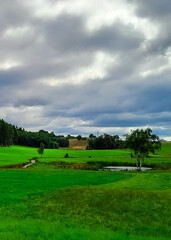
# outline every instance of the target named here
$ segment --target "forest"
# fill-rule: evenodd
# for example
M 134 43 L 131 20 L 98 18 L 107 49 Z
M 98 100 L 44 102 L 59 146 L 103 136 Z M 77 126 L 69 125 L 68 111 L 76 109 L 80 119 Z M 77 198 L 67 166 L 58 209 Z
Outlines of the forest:
M 68 138 L 60 135 L 58 136 L 53 133 L 53 132 L 48 133 L 50 132 L 43 130 L 41 130 L 37 132 L 26 131 L 25 129 L 8 123 L 1 119 L 0 122 L 0 145 L 3 146 L 9 146 L 13 144 L 16 145 L 26 146 L 33 147 L 39 147 L 41 142 L 42 143 L 44 144 L 45 148 L 52 149 L 56 149 L 60 147 L 67 147 L 69 146 L 69 142 Z

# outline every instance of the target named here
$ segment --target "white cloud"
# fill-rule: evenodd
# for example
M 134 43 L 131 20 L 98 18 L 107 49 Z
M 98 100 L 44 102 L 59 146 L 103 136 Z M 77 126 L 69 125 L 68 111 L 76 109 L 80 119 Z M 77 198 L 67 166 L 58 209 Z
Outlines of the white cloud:
M 8 70 L 12 68 L 19 67 L 17 66 L 22 66 L 22 63 L 21 62 L 8 59 L 4 62 L 0 62 L 0 71 L 3 70 Z
M 108 68 L 114 65 L 117 66 L 119 62 L 119 58 L 116 56 L 111 55 L 101 51 L 95 53 L 93 58 L 93 62 L 88 65 L 89 66 L 80 66 L 80 68 L 75 68 L 77 69 L 73 71 L 71 76 L 63 76 L 63 78 L 55 78 L 51 77 L 49 78 L 41 79 L 39 80 L 45 84 L 45 85 L 54 86 L 58 86 L 69 83 L 72 84 L 80 84 L 88 82 L 90 82 L 95 79 L 102 80 L 106 77 L 107 77 L 108 72 Z

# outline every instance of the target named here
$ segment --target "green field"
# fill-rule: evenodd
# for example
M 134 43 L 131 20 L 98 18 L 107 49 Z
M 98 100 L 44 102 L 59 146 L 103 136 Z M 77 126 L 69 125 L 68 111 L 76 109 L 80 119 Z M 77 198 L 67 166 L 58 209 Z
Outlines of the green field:
M 171 239 L 171 175 L 170 171 L 171 157 L 171 143 L 164 143 L 160 152 L 156 155 L 150 156 L 146 161 L 146 165 L 154 165 L 156 170 L 141 172 L 116 172 L 84 170 L 63 169 L 55 168 L 57 167 L 49 162 L 66 161 L 76 163 L 97 162 L 101 161 L 113 164 L 134 164 L 136 159 L 131 159 L 129 150 L 70 150 L 66 149 L 50 150 L 45 149 L 43 157 L 38 159 L 40 161 L 31 167 L 25 169 L 5 168 L 0 168 L 0 239 L 5 240 L 21 240 L 26 239 L 30 240 L 35 239 L 43 240 L 70 239 L 77 240 L 81 239 L 100 240 L 104 239 L 119 240 L 125 239 L 132 240 L 162 240 Z M 0 167 L 26 162 L 33 157 L 38 157 L 36 149 L 32 148 L 17 146 L 12 146 L 9 148 L 0 147 Z M 63 158 L 67 152 L 70 158 Z
M 8 148 L 4 147 L 0 147 L 0 166 L 4 166 L 12 164 L 16 164 L 20 163 L 27 162 L 33 157 L 39 157 L 39 162 L 49 163 L 55 161 L 59 162 L 60 161 L 64 161 L 76 163 L 98 162 L 102 162 L 116 165 L 120 164 L 121 165 L 127 164 L 135 165 L 136 163 L 135 158 L 130 158 L 131 150 L 82 150 L 60 149 L 45 149 L 44 153 L 43 158 L 40 158 L 37 152 L 37 149 L 28 147 L 16 146 L 12 146 Z M 154 165 L 158 167 L 163 167 L 171 164 L 171 143 L 163 143 L 161 151 L 154 155 L 150 155 L 150 158 L 145 159 L 145 163 L 147 166 Z M 69 159 L 64 158 L 66 153 L 69 153 Z

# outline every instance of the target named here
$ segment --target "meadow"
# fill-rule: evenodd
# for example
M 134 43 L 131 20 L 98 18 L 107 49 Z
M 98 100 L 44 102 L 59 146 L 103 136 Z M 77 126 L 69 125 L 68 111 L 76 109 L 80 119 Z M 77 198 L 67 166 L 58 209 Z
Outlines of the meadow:
M 143 172 L 117 172 L 67 169 L 58 168 L 53 162 L 63 162 L 63 161 L 75 163 L 100 162 L 114 164 L 135 164 L 135 160 L 130 157 L 130 150 L 80 150 L 64 149 L 50 150 L 46 149 L 42 158 L 38 156 L 36 149 L 27 147 L 15 146 L 8 148 L 0 148 L 0 228 L 0 239 L 4 240 L 37 239 L 42 240 L 46 239 L 50 240 L 63 239 L 90 239 L 94 240 L 99 239 L 120 240 L 124 239 L 133 240 L 162 240 L 171 239 L 171 175 L 170 171 L 171 157 L 171 143 L 163 143 L 161 151 L 156 155 L 151 155 L 146 161 L 148 165 L 154 166 L 154 170 Z M 38 157 L 39 162 L 31 167 L 24 169 L 8 168 L 9 165 L 27 162 L 34 157 Z M 63 158 L 67 152 L 70 158 Z
M 21 146 L 12 146 L 8 148 L 4 147 L 0 147 L 0 166 L 7 166 L 13 164 L 17 164 L 27 162 L 34 157 L 39 157 L 39 162 L 45 163 L 66 161 L 65 162 L 77 163 L 98 162 L 103 162 L 105 166 L 109 164 L 118 165 L 135 165 L 136 163 L 135 158 L 130 158 L 131 152 L 129 149 L 117 150 L 82 150 L 76 149 L 78 150 L 68 148 L 58 149 L 45 149 L 42 159 L 38 154 L 36 148 L 27 147 Z M 151 154 L 150 157 L 145 159 L 145 165 L 150 166 L 162 168 L 170 168 L 171 160 L 171 143 L 163 143 L 161 150 L 154 155 Z M 65 158 L 66 153 L 68 152 L 69 158 Z

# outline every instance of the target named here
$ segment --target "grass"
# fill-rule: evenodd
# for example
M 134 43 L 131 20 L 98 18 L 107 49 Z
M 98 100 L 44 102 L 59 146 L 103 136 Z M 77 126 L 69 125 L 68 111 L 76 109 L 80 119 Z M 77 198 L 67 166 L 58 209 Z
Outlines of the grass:
M 112 172 L 83 170 L 61 169 L 57 169 L 48 163 L 52 161 L 64 161 L 82 163 L 89 161 L 96 162 L 100 161 L 118 164 L 123 163 L 132 163 L 134 160 L 130 158 L 130 150 L 104 150 L 100 151 L 96 150 L 92 151 L 62 149 L 54 150 L 45 150 L 43 158 L 39 158 L 40 162 L 27 169 L 0 169 L 0 240 L 17 240 L 24 239 L 33 240 L 37 239 L 42 240 L 66 239 L 79 240 L 87 239 L 94 240 L 126 240 L 166 240 L 171 239 L 171 220 L 170 216 L 171 208 L 171 175 L 169 171 L 162 170 L 171 163 L 171 143 L 164 143 L 161 152 L 157 155 L 153 155 L 147 161 L 151 164 L 159 165 L 160 170 L 144 172 Z M 30 158 L 38 156 L 35 148 L 13 146 L 9 148 L 0 148 L 0 166 L 25 162 Z M 69 159 L 63 158 L 66 152 L 70 155 Z
M 130 155 L 131 151 L 129 150 L 83 150 L 61 149 L 55 149 L 57 150 L 49 149 L 45 149 L 44 154 L 42 158 L 38 155 L 36 148 L 25 147 L 19 146 L 12 146 L 8 148 L 6 147 L 0 147 L 0 166 L 2 166 L 27 162 L 33 157 L 39 157 L 39 161 L 47 163 L 55 161 L 64 161 L 74 163 L 100 162 L 103 162 L 104 164 L 125 165 L 123 164 L 130 165 L 128 164 L 135 165 L 136 163 L 135 158 L 131 158 Z M 163 143 L 161 151 L 156 155 L 152 155 L 145 160 L 146 166 L 155 166 L 159 168 L 170 168 L 171 160 L 171 143 Z M 69 158 L 63 158 L 67 152 L 69 154 Z
M 1 189 L 1 196 L 6 196 L 6 198 L 1 198 L 0 216 L 0 232 L 7 232 L 6 237 L 1 239 L 22 239 L 23 235 L 27 239 L 58 239 L 126 239 L 156 239 L 169 239 L 171 236 L 170 222 L 171 198 L 170 179 L 171 181 L 170 173 L 116 173 L 84 171 L 59 170 L 55 172 L 46 171 L 42 172 L 20 171 L 5 171 L 5 176 L 1 170 L 1 185 L 5 189 L 11 185 L 8 192 Z M 151 177 L 148 188 L 146 179 L 150 176 Z M 11 179 L 10 185 L 5 179 Z M 7 238 L 8 234 L 12 236 L 13 233 L 13 238 Z M 154 181 L 158 177 L 158 185 Z M 19 188 L 19 183 L 22 179 L 22 183 Z M 10 225 L 10 219 L 14 219 Z M 139 181 L 141 184 L 139 188 Z M 20 223 L 24 220 L 24 223 Z
M 95 162 L 93 163 L 102 162 L 105 166 L 105 164 L 110 165 L 108 164 L 117 165 L 136 165 L 136 161 L 135 158 L 131 158 L 130 156 L 131 152 L 129 149 L 123 150 L 85 150 L 87 151 L 81 150 L 59 149 L 57 150 L 45 150 L 45 154 L 44 154 L 43 158 L 39 158 L 39 161 L 43 162 L 60 161 L 65 161 L 73 163 L 80 163 Z M 145 164 L 146 166 L 150 166 L 158 168 L 164 168 L 168 169 L 171 168 L 171 154 L 168 153 L 171 152 L 171 143 L 163 143 L 162 146 L 162 150 L 155 155 L 150 154 L 150 158 L 146 158 L 145 160 Z M 70 154 L 68 159 L 64 158 L 64 157 L 66 153 Z
M 55 222 L 50 222 L 38 219 L 34 220 L 34 219 L 21 219 L 13 222 L 13 218 L 6 218 L 6 221 L 1 223 L 0 232 L 0 239 L 3 240 L 24 240 L 22 239 L 28 240 L 32 239 L 37 240 L 90 240 L 102 240 L 106 239 L 111 240 L 126 240 L 124 239 L 131 240 L 165 240 L 165 238 L 159 237 L 149 237 L 133 235 L 131 234 L 114 232 L 110 230 L 92 229 L 83 227 L 78 225 L 73 227 L 73 225 L 67 226 L 54 221 Z
M 4 166 L 13 164 L 17 164 L 25 162 L 29 162 L 29 158 L 30 159 L 34 156 L 38 156 L 38 153 L 37 153 L 35 148 L 26 147 L 20 146 L 12 146 L 10 147 L 0 147 L 0 166 Z
M 161 194 L 161 192 L 154 192 L 129 190 L 94 188 L 86 188 L 68 189 L 46 197 L 38 204 L 36 204 L 36 209 L 40 216 L 45 219 L 56 220 L 58 215 L 62 215 L 72 222 L 85 224 L 88 226 L 96 226 L 96 228 L 110 229 L 116 231 L 125 232 L 128 234 L 149 236 L 149 232 L 151 236 L 164 236 L 169 238 L 171 233 L 170 222 L 170 213 L 171 209 L 170 202 L 171 194 L 168 195 L 168 191 Z
M 0 180 L 1 184 L 0 189 L 0 206 L 11 202 L 15 202 L 26 198 L 26 197 L 42 195 L 45 193 L 49 193 L 56 190 L 65 188 L 69 187 L 84 186 L 88 186 L 104 184 L 111 183 L 131 177 L 131 175 L 122 174 L 122 173 L 116 175 L 105 172 L 80 171 L 69 170 L 49 171 L 51 170 L 45 171 L 40 170 L 42 169 L 37 169 L 36 171 L 32 171 L 28 169 L 26 170 L 0 170 Z

